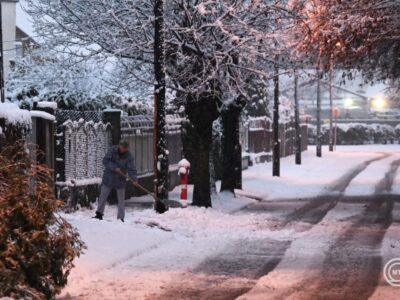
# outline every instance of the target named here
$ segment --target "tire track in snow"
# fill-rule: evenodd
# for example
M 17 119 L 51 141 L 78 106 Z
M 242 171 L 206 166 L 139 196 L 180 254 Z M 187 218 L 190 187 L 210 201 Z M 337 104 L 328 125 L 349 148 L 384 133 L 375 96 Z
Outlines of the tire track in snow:
M 371 203 L 358 221 L 349 229 L 331 246 L 323 265 L 320 275 L 309 282 L 307 289 L 302 291 L 298 294 L 291 295 L 292 299 L 367 299 L 371 296 L 379 282 L 381 271 L 382 273 L 382 259 L 380 253 L 381 244 L 387 229 L 391 223 L 391 212 L 393 208 L 393 197 L 388 195 L 385 199 L 380 196 L 372 196 L 369 200 Z
M 286 250 L 290 245 L 291 241 L 279 241 L 268 239 L 261 240 L 245 240 L 235 242 L 229 245 L 220 253 L 205 260 L 196 267 L 182 275 L 180 279 L 175 283 L 167 287 L 163 293 L 158 295 L 151 295 L 146 299 L 157 300 L 175 299 L 173 300 L 196 299 L 231 300 L 249 291 L 256 283 L 258 279 L 273 270 L 283 257 Z
M 375 195 L 363 198 L 355 197 L 344 197 L 343 202 L 352 203 L 357 202 L 361 204 L 366 200 L 368 204 L 363 214 L 357 218 L 351 227 L 344 232 L 330 248 L 320 271 L 319 275 L 306 280 L 286 293 L 282 294 L 277 298 L 304 299 L 326 299 L 330 300 L 349 299 L 367 299 L 372 295 L 379 283 L 382 269 L 381 245 L 387 230 L 392 223 L 392 212 L 395 202 L 400 196 L 387 194 L 391 191 L 394 179 L 400 165 L 400 159 L 391 163 L 389 170 L 377 184 L 375 188 Z
M 142 255 L 158 249 L 162 246 L 173 241 L 172 237 L 162 242 L 158 242 L 148 247 L 142 249 L 138 249 L 123 257 L 107 265 L 94 271 L 94 273 L 102 272 L 111 270 L 123 265 L 129 261 Z
M 380 160 L 382 160 L 388 157 L 394 155 L 390 153 L 381 153 L 381 156 L 370 159 L 362 163 L 351 170 L 346 174 L 339 179 L 332 187 L 328 188 L 328 191 L 332 192 L 336 192 L 343 193 L 350 184 L 352 180 L 362 172 L 371 164 Z
M 311 200 L 304 205 L 287 216 L 285 220 L 281 224 L 282 228 L 290 223 L 300 221 L 315 225 L 319 223 L 331 209 L 333 209 L 343 196 L 343 193 L 353 180 L 356 177 L 366 169 L 371 164 L 380 160 L 382 160 L 392 155 L 389 153 L 383 153 L 382 155 L 366 161 L 358 165 L 343 176 L 334 184 L 329 189 L 328 187 L 329 194 L 319 196 Z
M 186 287 L 183 291 L 181 287 L 177 288 L 171 288 L 156 299 L 232 299 L 244 294 L 252 288 L 256 282 L 253 278 L 258 278 L 266 275 L 273 270 L 278 265 L 291 243 L 289 240 L 283 247 L 282 244 L 278 246 L 279 241 L 271 241 L 270 247 L 279 247 L 280 253 L 275 253 L 269 249 L 263 253 L 271 253 L 268 261 L 264 270 L 256 276 L 240 276 L 241 279 L 246 278 L 251 281 L 239 283 L 232 283 L 232 274 L 240 274 L 244 270 L 250 270 L 254 268 L 250 262 L 244 263 L 248 257 L 239 251 L 236 256 L 225 252 L 223 255 L 212 258 L 206 261 L 200 266 L 196 270 L 208 275 L 202 278 L 195 275 L 189 275 L 190 280 L 182 285 Z M 288 224 L 294 221 L 301 221 L 314 225 L 319 223 L 331 209 L 335 207 L 339 200 L 343 197 L 343 193 L 347 187 L 355 177 L 365 170 L 372 163 L 387 158 L 391 154 L 384 154 L 378 157 L 365 161 L 339 179 L 328 191 L 335 192 L 339 194 L 329 195 L 324 195 L 313 199 L 286 217 L 286 219 L 280 227 L 284 227 Z M 250 210 L 254 212 L 258 210 L 269 210 L 263 203 L 258 203 L 244 209 Z M 277 206 L 281 209 L 284 208 L 292 202 L 289 200 L 284 203 Z M 388 175 L 384 177 L 389 179 L 393 182 L 394 175 Z M 395 174 L 396 170 L 391 170 L 391 174 Z M 267 206 L 271 205 L 268 201 Z M 400 159 L 397 165 L 400 165 Z M 385 187 L 389 184 L 385 183 Z M 192 282 L 196 282 L 195 286 Z
M 391 192 L 395 177 L 400 166 L 400 159 L 395 161 L 391 163 L 389 171 L 385 174 L 384 178 L 379 182 L 375 188 L 375 194 L 389 193 Z

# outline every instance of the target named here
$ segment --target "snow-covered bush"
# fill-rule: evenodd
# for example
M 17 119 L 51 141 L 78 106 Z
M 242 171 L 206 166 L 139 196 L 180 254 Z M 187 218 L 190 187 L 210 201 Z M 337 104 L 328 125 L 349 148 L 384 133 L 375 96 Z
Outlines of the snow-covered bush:
M 121 66 L 111 63 L 109 59 L 89 59 L 81 62 L 74 57 L 69 57 L 58 53 L 43 46 L 39 51 L 33 51 L 27 56 L 16 60 L 15 65 L 9 76 L 7 84 L 7 97 L 10 101 L 18 104 L 21 108 L 32 109 L 33 101 L 45 101 L 56 102 L 59 109 L 90 110 L 98 111 L 107 108 L 113 108 L 120 109 L 131 115 L 152 113 L 153 98 L 152 91 L 147 84 L 141 83 L 132 83 L 127 81 L 129 77 L 122 73 Z
M 370 136 L 368 133 L 368 126 L 367 126 L 360 124 L 353 124 L 355 125 L 349 127 L 347 131 L 343 131 L 345 132 L 343 140 L 348 144 L 352 144 L 359 145 L 364 144 L 370 140 Z
M 337 124 L 337 144 L 342 145 L 357 145 L 374 143 L 377 144 L 382 143 L 384 144 L 388 143 L 392 143 L 400 138 L 400 126 L 394 127 L 390 125 L 380 124 L 371 124 L 351 123 L 349 124 Z M 322 125 L 322 140 L 323 144 L 329 144 L 329 125 Z M 312 125 L 309 125 L 309 141 L 311 144 L 315 143 L 316 135 L 316 127 Z
M 12 103 L 0 103 L 0 147 L 8 143 L 12 143 L 18 140 L 22 139 L 27 135 L 31 128 L 32 119 L 29 111 L 20 109 L 18 106 Z
M 62 203 L 55 199 L 53 189 L 50 184 L 51 180 L 50 171 L 43 165 L 32 165 L 23 143 L 21 142 L 13 146 L 6 147 L 0 154 L 0 298 L 4 296 L 27 299 L 52 299 L 66 285 L 68 276 L 73 266 L 73 259 L 80 255 L 84 246 L 76 230 L 67 222 L 57 215 L 57 211 Z

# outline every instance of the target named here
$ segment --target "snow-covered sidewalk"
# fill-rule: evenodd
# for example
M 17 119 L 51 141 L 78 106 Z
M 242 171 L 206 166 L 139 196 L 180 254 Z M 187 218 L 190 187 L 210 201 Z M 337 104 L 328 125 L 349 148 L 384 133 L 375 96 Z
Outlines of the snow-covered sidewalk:
M 69 284 L 63 293 L 64 298 L 75 297 L 86 299 L 143 299 L 148 293 L 160 291 L 161 287 L 169 284 L 207 258 L 221 252 L 227 244 L 245 239 L 254 240 L 269 238 L 284 239 L 291 235 L 291 231 L 284 232 L 264 231 L 257 230 L 260 223 L 264 222 L 264 216 L 253 214 L 234 216 L 222 211 L 202 208 L 173 209 L 162 215 L 157 215 L 151 210 L 135 211 L 128 209 L 125 223 L 121 223 L 116 220 L 116 209 L 112 207 L 107 209 L 107 216 L 103 222 L 91 218 L 93 211 L 82 211 L 69 215 L 65 215 L 66 219 L 77 227 L 88 248 L 83 256 L 76 261 L 76 266 L 71 275 Z M 155 222 L 172 231 L 170 232 L 148 226 L 149 222 Z M 243 199 L 244 204 L 250 201 Z
M 76 268 L 72 271 L 68 285 L 60 296 L 61 299 L 164 299 L 161 295 L 171 295 L 171 288 L 182 282 L 200 281 L 199 285 L 212 290 L 215 284 L 225 288 L 229 285 L 236 285 L 243 299 L 268 299 L 271 288 L 281 290 L 296 286 L 300 279 L 313 274 L 310 270 L 317 270 L 324 260 L 326 253 L 340 234 L 352 226 L 352 218 L 363 213 L 363 205 L 339 203 L 315 226 L 305 227 L 295 222 L 290 226 L 277 226 L 276 215 L 268 211 L 238 210 L 249 205 L 255 206 L 258 202 L 242 195 L 254 196 L 268 202 L 278 202 L 285 199 L 294 199 L 296 208 L 304 205 L 302 198 L 329 194 L 332 187 L 350 172 L 365 161 L 381 157 L 383 153 L 389 152 L 392 157 L 379 160 L 366 167 L 365 171 L 380 166 L 381 172 L 375 173 L 379 178 L 399 154 L 395 153 L 398 146 L 366 146 L 360 147 L 338 147 L 338 151 L 333 153 L 324 152 L 324 158 L 316 158 L 314 148 L 303 154 L 303 166 L 295 166 L 292 157 L 282 159 L 282 178 L 271 178 L 271 164 L 260 164 L 244 172 L 244 189 L 236 199 L 226 193 L 213 197 L 213 209 L 190 207 L 186 209 L 173 209 L 162 215 L 158 215 L 151 209 L 137 210 L 128 207 L 125 224 L 116 221 L 116 207 L 107 207 L 105 221 L 92 220 L 93 211 L 85 210 L 63 216 L 77 227 L 88 248 L 83 256 L 76 261 Z M 259 256 L 262 261 L 266 252 L 276 248 L 278 254 L 270 259 L 275 263 L 268 267 L 272 272 L 256 283 L 255 279 L 238 278 L 237 274 L 225 274 L 226 269 L 235 272 L 243 266 L 222 266 L 224 271 L 221 276 L 215 269 L 221 270 L 219 259 L 226 256 L 225 265 L 243 257 L 249 268 L 257 268 L 252 258 Z M 204 264 L 216 264 L 213 275 L 204 271 Z M 392 245 L 395 232 L 388 229 L 388 240 L 383 245 Z M 351 182 L 347 189 L 355 188 L 363 182 L 354 180 L 355 187 Z M 172 192 L 171 198 L 177 198 L 179 193 L 178 188 Z M 154 223 L 169 231 L 147 226 Z M 190 299 L 185 293 L 175 299 Z M 148 196 L 133 201 L 149 201 Z M 256 286 L 248 294 L 244 294 L 251 286 Z M 384 290 L 391 295 L 392 290 Z M 394 255 L 392 251 L 385 256 Z
M 272 164 L 259 164 L 245 171 L 243 176 L 244 180 L 243 184 L 244 190 L 241 194 L 261 198 L 265 200 L 288 199 L 310 197 L 314 197 L 324 193 L 338 180 L 348 172 L 368 159 L 380 157 L 387 152 L 391 153 L 400 151 L 400 146 L 396 145 L 380 146 L 373 145 L 369 146 L 338 146 L 336 152 L 328 152 L 326 147 L 323 147 L 323 158 L 317 158 L 315 154 L 315 147 L 310 147 L 309 150 L 303 153 L 302 161 L 302 165 L 294 165 L 294 157 L 289 157 L 282 159 L 281 172 L 281 177 L 272 177 Z

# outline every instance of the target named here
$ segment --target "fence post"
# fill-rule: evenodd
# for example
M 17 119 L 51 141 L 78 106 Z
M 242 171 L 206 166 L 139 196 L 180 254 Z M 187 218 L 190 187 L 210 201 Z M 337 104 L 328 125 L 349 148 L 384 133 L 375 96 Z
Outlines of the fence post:
M 33 110 L 31 111 L 32 121 L 32 125 L 33 143 L 37 145 L 41 153 L 38 153 L 36 158 L 38 162 L 46 164 L 50 168 L 48 169 L 54 170 L 55 166 L 55 117 L 54 115 L 57 108 L 53 103 L 44 102 L 42 103 L 34 102 L 33 106 Z M 52 176 L 54 173 L 52 170 Z
M 112 128 L 111 134 L 112 144 L 117 146 L 121 138 L 121 111 L 119 110 L 114 110 L 108 109 L 110 110 L 105 110 L 103 111 L 102 120 L 104 124 L 110 123 L 110 124 Z

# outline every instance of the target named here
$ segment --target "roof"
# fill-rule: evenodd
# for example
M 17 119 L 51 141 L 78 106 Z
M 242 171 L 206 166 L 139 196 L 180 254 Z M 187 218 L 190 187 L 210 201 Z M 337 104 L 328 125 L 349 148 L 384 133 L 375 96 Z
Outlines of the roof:
M 27 5 L 26 1 L 24 0 L 20 0 L 16 5 L 16 25 L 18 28 L 29 36 L 33 38 L 35 35 L 34 27 L 33 24 L 34 24 L 32 19 L 24 9 Z M 14 1 L 12 2 L 16 2 L 18 1 Z

